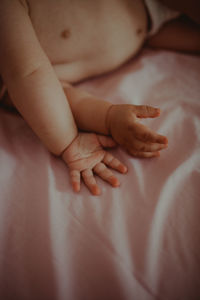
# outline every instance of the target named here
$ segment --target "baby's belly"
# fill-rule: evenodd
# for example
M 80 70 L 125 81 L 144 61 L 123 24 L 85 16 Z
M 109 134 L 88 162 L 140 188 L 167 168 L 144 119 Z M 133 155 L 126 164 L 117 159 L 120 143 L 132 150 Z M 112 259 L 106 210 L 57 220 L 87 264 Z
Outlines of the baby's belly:
M 54 67 L 57 74 L 60 79 L 72 82 L 80 81 L 85 78 L 107 72 L 119 66 L 137 52 L 143 44 L 146 35 L 147 25 L 147 19 L 144 5 L 141 0 L 83 0 L 72 1 L 68 0 L 51 1 L 47 0 L 29 0 L 30 16 L 37 35 L 42 46 Z

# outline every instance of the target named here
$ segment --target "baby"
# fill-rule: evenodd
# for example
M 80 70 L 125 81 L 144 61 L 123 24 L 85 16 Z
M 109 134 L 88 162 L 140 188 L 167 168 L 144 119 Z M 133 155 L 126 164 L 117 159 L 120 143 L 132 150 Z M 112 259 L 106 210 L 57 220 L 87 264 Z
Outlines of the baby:
M 10 102 L 19 112 L 48 149 L 54 154 L 61 157 L 68 164 L 73 190 L 79 192 L 81 177 L 93 195 L 100 195 L 100 189 L 95 180 L 94 173 L 109 183 L 113 186 L 118 186 L 119 182 L 110 169 L 111 168 L 123 173 L 127 173 L 127 167 L 110 153 L 105 151 L 103 147 L 112 147 L 118 144 L 125 148 L 132 156 L 145 158 L 159 156 L 160 150 L 167 148 L 167 138 L 152 131 L 138 121 L 139 118 L 156 117 L 160 114 L 159 109 L 148 106 L 122 105 L 115 105 L 93 96 L 71 85 L 75 82 L 110 71 L 118 67 L 137 53 L 146 41 L 152 47 L 166 47 L 179 50 L 192 51 L 199 51 L 199 26 L 184 22 L 185 30 L 181 31 L 181 20 L 173 20 L 180 15 L 177 11 L 171 10 L 156 0 L 80 0 L 76 1 L 62 0 L 57 1 L 43 0 L 1 0 L 0 7 L 0 51 L 1 97 L 3 101 Z M 179 35 L 184 34 L 185 43 L 174 39 L 166 41 L 170 34 L 177 31 Z M 186 43 L 191 37 L 191 31 L 194 36 L 194 43 Z M 161 30 L 162 25 L 168 22 Z M 187 28 L 188 34 L 185 34 Z

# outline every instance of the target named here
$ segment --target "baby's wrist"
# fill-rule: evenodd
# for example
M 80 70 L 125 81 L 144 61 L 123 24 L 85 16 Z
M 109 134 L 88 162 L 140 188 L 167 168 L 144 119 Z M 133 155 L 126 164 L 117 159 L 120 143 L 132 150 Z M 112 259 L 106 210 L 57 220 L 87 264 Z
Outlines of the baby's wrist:
M 110 136 L 111 134 L 111 115 L 113 108 L 115 105 L 112 105 L 112 104 L 108 107 L 105 120 L 105 126 L 107 131 Z
M 64 158 L 62 157 L 66 154 L 65 153 L 67 150 L 69 146 L 70 145 L 67 145 L 60 154 L 59 157 Z
M 65 147 L 62 151 L 59 156 L 60 157 L 67 163 L 69 160 L 70 151 L 70 147 L 76 139 L 78 135 L 78 132 L 77 134 L 73 140 L 66 146 Z

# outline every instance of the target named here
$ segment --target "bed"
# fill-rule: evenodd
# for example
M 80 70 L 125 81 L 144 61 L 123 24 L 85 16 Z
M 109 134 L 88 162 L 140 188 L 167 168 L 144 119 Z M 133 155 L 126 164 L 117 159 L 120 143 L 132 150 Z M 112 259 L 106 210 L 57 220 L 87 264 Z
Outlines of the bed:
M 169 143 L 168 149 L 163 151 L 159 158 L 149 159 L 136 159 L 131 157 L 120 148 L 110 150 L 128 166 L 128 175 L 118 175 L 122 185 L 118 188 L 113 188 L 97 178 L 102 190 L 102 195 L 93 197 L 82 183 L 80 194 L 75 194 L 70 185 L 67 167 L 61 160 L 50 154 L 20 116 L 0 108 L 0 300 L 7 300 L 120 300 L 191 300 L 200 299 L 200 57 L 164 51 L 145 49 L 138 56 L 109 74 L 85 81 L 78 85 L 86 90 L 113 103 L 121 103 L 146 104 L 161 108 L 161 116 L 156 119 L 145 120 L 143 124 L 148 124 L 151 128 L 168 137 Z

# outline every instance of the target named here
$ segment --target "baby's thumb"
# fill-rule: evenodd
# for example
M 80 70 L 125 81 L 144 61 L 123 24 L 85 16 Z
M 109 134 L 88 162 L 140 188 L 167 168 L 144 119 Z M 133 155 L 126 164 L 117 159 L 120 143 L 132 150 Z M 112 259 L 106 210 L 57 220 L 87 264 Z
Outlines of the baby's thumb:
M 140 118 L 154 118 L 159 116 L 160 114 L 160 109 L 145 105 L 137 105 L 139 106 L 135 106 L 134 111 L 137 117 Z
M 111 138 L 107 136 L 101 135 L 97 135 L 98 140 L 101 146 L 108 148 L 107 147 L 109 148 L 117 146 L 117 143 Z

